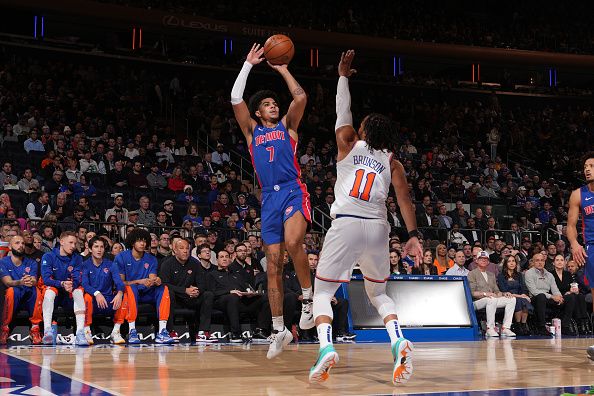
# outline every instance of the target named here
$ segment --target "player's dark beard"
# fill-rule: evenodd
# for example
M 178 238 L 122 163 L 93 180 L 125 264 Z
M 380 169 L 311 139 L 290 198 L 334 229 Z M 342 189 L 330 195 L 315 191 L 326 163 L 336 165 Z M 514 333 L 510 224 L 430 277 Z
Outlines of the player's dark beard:
M 16 257 L 21 258 L 25 256 L 25 252 L 23 251 L 21 252 L 17 250 L 13 249 L 11 249 L 12 255 Z

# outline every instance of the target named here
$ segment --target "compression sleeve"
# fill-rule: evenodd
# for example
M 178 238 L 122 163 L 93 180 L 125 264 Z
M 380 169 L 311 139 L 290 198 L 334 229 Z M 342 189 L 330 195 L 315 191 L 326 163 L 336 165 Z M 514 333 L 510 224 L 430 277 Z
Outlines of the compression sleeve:
M 348 81 L 348 77 L 341 76 L 338 81 L 337 89 L 336 102 L 336 111 L 337 117 L 335 126 L 335 130 L 343 126 L 350 125 L 353 123 L 351 109 L 350 111 L 351 102 L 351 98 L 349 90 Z
M 231 92 L 231 101 L 232 105 L 240 104 L 243 100 L 243 96 L 248 76 L 251 69 L 254 66 L 248 62 L 244 62 L 243 66 L 239 74 L 236 79 Z

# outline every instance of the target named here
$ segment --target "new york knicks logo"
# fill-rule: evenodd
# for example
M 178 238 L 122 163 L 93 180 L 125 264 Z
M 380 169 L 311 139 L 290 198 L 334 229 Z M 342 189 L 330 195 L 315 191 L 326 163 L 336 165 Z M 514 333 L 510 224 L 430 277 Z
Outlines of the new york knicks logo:
M 291 214 L 291 213 L 293 210 L 293 206 L 289 206 L 285 211 L 285 215 L 287 215 Z
M 73 266 L 68 266 L 67 269 L 68 272 L 72 272 L 73 270 Z
M 104 270 L 104 273 L 107 273 L 105 274 L 109 273 L 109 268 L 104 268 L 103 272 Z
M 30 267 L 27 267 L 23 270 L 27 273 L 30 273 Z
M 149 264 L 147 263 L 145 263 L 144 266 L 145 269 L 148 269 L 149 268 Z

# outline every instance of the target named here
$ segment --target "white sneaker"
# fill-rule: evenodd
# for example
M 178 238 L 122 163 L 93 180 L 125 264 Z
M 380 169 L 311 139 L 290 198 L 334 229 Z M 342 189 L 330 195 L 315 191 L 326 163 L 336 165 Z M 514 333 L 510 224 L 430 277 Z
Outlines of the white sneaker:
M 111 340 L 111 343 L 118 345 L 127 343 L 126 342 L 125 339 L 122 337 L 119 331 L 115 332 L 112 332 L 110 336 Z
M 313 328 L 315 325 L 313 314 L 313 300 L 302 300 L 302 308 L 299 326 L 301 329 L 306 330 Z
M 267 358 L 272 359 L 277 356 L 282 352 L 284 346 L 288 345 L 293 339 L 292 333 L 285 327 L 282 331 L 273 331 L 269 338 L 270 344 L 269 349 L 267 353 Z
M 499 337 L 499 334 L 492 328 L 488 328 L 485 335 L 487 337 Z
M 85 331 L 84 329 L 84 334 L 87 341 L 89 345 L 93 345 L 94 343 L 93 337 L 92 333 L 90 329 L 86 329 Z
M 500 334 L 503 337 L 516 337 L 516 334 L 514 332 L 507 328 L 503 328 L 503 329 Z

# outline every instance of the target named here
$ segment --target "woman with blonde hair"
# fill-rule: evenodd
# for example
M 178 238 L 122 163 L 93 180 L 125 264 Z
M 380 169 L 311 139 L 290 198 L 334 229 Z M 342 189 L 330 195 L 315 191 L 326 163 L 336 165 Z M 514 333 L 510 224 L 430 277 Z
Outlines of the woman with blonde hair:
M 446 245 L 442 244 L 438 244 L 435 250 L 435 256 L 433 264 L 437 269 L 438 275 L 442 275 L 450 268 L 455 264 L 447 255 L 447 249 Z

